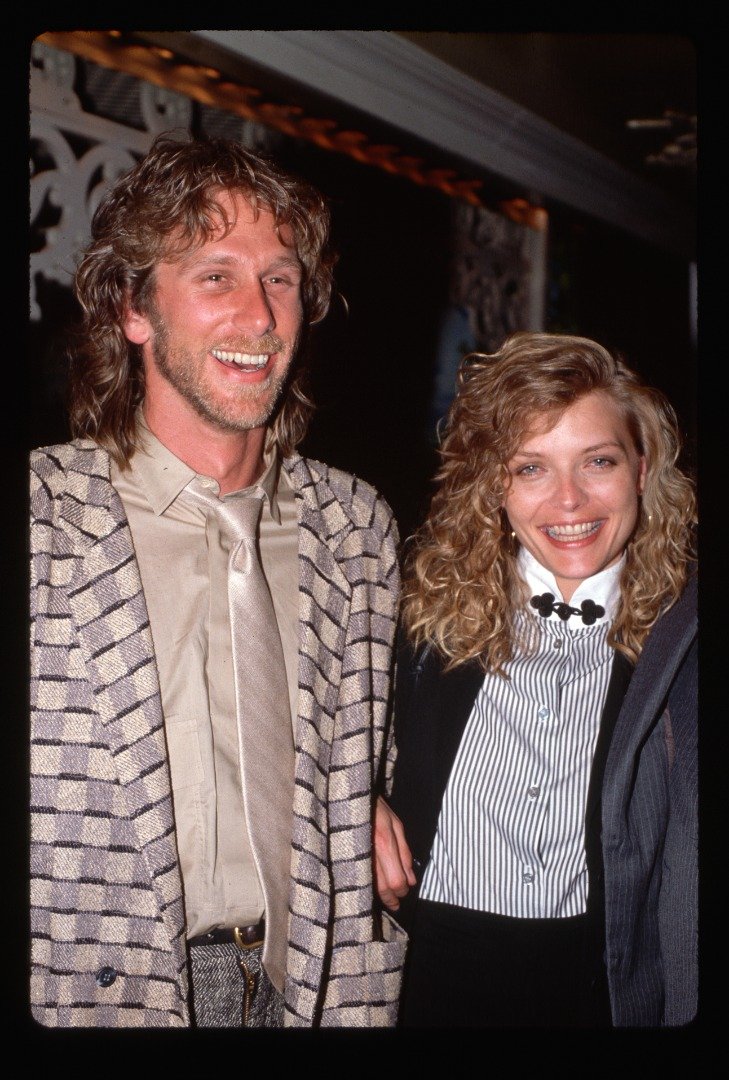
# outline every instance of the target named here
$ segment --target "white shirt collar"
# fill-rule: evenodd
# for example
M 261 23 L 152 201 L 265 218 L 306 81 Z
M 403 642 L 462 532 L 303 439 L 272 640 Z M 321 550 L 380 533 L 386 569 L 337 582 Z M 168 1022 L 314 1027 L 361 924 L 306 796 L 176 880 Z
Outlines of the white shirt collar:
M 605 608 L 605 615 L 596 622 L 612 621 L 617 613 L 620 601 L 620 578 L 625 562 L 625 553 L 617 563 L 584 580 L 575 591 L 570 601 L 570 606 L 579 608 L 583 600 L 590 599 Z M 558 601 L 564 599 L 553 574 L 541 565 L 529 551 L 522 546 L 517 556 L 517 567 L 520 575 L 529 588 L 529 597 L 546 592 L 552 593 Z M 558 615 L 551 613 L 549 619 L 558 619 Z

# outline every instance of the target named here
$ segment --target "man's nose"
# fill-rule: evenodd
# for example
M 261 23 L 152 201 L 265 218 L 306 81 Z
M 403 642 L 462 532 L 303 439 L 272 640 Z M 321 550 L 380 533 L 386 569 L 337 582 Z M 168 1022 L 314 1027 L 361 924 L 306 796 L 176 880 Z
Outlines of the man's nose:
M 255 280 L 241 284 L 235 291 L 235 309 L 233 315 L 233 321 L 236 329 L 242 333 L 256 337 L 260 337 L 275 328 L 275 318 L 263 285 L 259 280 Z

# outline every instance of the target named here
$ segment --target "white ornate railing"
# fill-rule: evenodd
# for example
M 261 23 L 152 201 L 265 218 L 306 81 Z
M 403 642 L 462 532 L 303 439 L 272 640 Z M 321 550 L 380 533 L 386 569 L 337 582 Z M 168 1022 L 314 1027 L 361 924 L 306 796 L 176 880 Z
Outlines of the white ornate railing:
M 164 130 L 192 130 L 193 104 L 188 97 L 137 78 L 131 81 L 144 130 L 105 118 L 84 108 L 74 89 L 79 61 L 73 54 L 37 42 L 33 43 L 30 94 L 31 175 L 30 186 L 30 223 L 31 239 L 30 276 L 30 311 L 33 322 L 43 317 L 37 296 L 39 276 L 70 288 L 78 254 L 89 239 L 91 218 L 105 189 L 146 153 L 154 137 Z M 268 136 L 261 125 L 234 119 L 235 136 L 247 145 L 265 145 Z

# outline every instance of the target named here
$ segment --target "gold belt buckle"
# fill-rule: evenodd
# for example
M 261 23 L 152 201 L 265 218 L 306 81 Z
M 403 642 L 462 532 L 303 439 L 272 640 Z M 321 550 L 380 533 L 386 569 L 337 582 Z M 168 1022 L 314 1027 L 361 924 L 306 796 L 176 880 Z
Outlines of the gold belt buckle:
M 263 938 L 250 942 L 245 941 L 242 935 L 242 928 L 236 926 L 233 929 L 233 935 L 236 946 L 241 950 L 250 950 L 263 944 Z

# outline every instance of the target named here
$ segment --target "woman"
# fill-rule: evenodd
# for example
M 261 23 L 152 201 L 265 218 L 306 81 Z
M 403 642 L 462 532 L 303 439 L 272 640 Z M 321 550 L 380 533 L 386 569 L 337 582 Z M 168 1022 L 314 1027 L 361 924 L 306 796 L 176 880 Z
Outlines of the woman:
M 666 697 L 681 681 L 682 739 L 694 720 L 695 638 L 684 590 L 690 574 L 695 503 L 691 484 L 676 468 L 679 440 L 674 413 L 667 401 L 594 341 L 574 337 L 516 333 L 495 355 L 467 357 L 447 423 L 438 482 L 431 509 L 410 553 L 405 583 L 395 711 L 396 763 L 391 805 L 397 817 L 377 829 L 380 894 L 392 907 L 416 877 L 409 872 L 408 843 L 420 888 L 402 905 L 402 919 L 412 935 L 400 1014 L 403 1026 L 601 1025 L 662 1022 L 666 1011 L 661 932 L 674 913 L 662 864 L 667 834 L 685 852 L 693 824 L 670 830 L 672 734 L 664 709 Z M 669 643 L 654 649 L 649 685 L 659 687 L 665 666 L 668 683 L 648 710 L 645 691 L 613 730 L 633 667 L 662 615 L 677 656 L 674 664 Z M 386 832 L 402 860 L 401 880 L 387 870 Z M 690 868 L 672 885 L 676 898 L 692 876 Z M 690 926 L 681 937 L 690 951 Z

